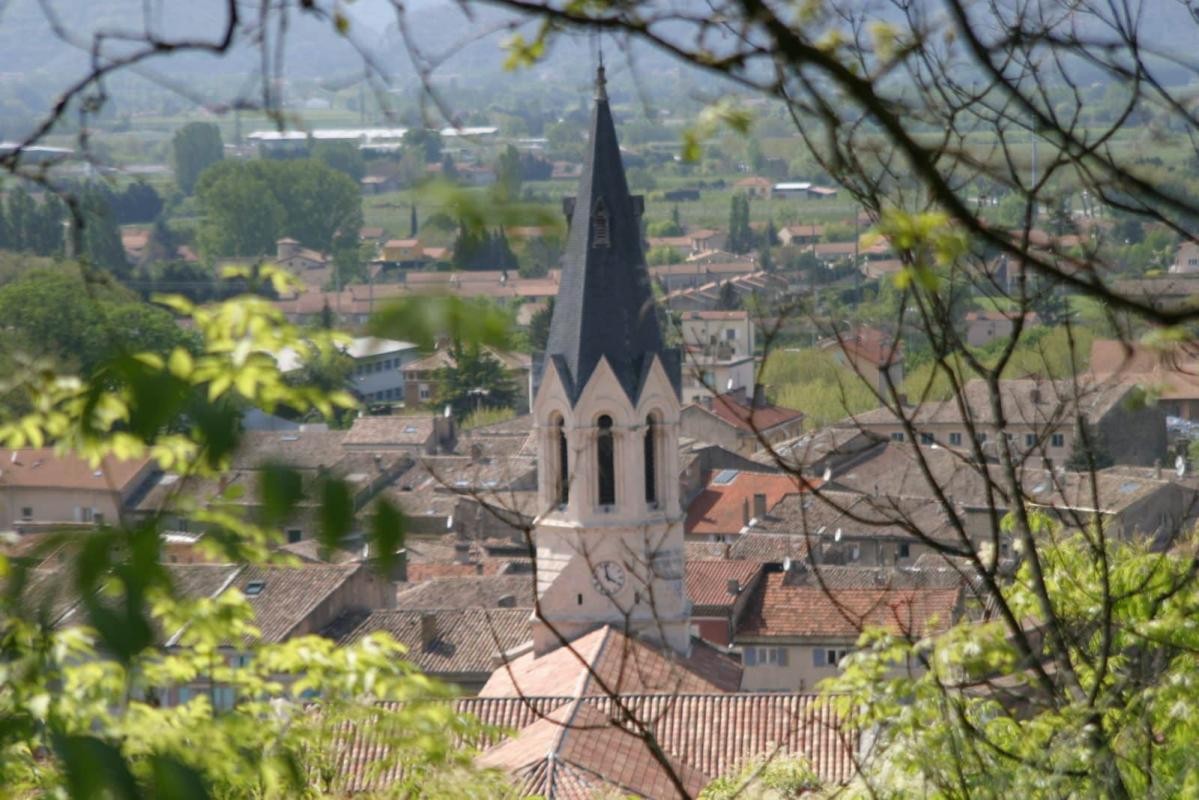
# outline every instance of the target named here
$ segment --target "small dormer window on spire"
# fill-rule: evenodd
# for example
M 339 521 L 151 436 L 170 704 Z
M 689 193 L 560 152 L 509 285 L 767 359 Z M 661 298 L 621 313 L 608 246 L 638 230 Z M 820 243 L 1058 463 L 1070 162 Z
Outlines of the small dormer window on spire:
M 610 247 L 609 217 L 601 197 L 596 202 L 592 218 L 592 247 Z

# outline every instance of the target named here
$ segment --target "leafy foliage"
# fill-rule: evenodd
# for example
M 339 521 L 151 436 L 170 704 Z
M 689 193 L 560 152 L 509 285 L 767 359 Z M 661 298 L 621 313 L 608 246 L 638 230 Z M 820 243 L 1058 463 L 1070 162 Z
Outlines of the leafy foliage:
M 878 403 L 872 392 L 852 370 L 838 363 L 830 352 L 813 349 L 798 350 L 774 350 L 769 354 L 761 373 L 762 379 L 768 386 L 772 401 L 781 406 L 804 411 L 806 427 L 819 427 L 857 413 L 876 407 Z
M 1055 611 L 1069 636 L 1069 658 L 1077 666 L 1080 692 L 1060 691 L 1051 700 L 1040 694 L 1034 673 L 1000 623 L 963 623 L 941 636 L 913 641 L 874 630 L 865 632 L 841 675 L 822 684 L 834 704 L 859 731 L 878 732 L 864 773 L 845 796 L 897 798 L 916 792 L 934 798 L 1007 795 L 1028 797 L 1185 796 L 1197 789 L 1189 753 L 1193 736 L 1195 667 L 1190 619 L 1198 606 L 1193 536 L 1182 542 L 1179 556 L 1151 552 L 1145 543 L 1100 538 L 1096 529 L 1066 537 L 1042 518 L 1039 560 Z M 1038 619 L 1040 603 L 1028 561 L 1002 593 L 1021 618 Z
M 0 556 L 5 591 L 0 597 L 0 639 L 5 677 L 0 706 L 0 791 L 6 796 L 245 798 L 341 796 L 337 758 L 349 731 L 367 726 L 385 754 L 374 767 L 400 774 L 395 793 L 503 796 L 508 792 L 499 776 L 471 768 L 469 743 L 495 735 L 448 705 L 452 691 L 420 674 L 403 656 L 403 649 L 385 636 L 370 636 L 344 649 L 318 637 L 302 637 L 279 644 L 263 642 L 247 600 L 234 590 L 199 599 L 180 596 L 169 568 L 163 566 L 159 520 L 103 528 L 78 539 L 50 537 L 34 564 L 53 551 L 72 554 L 49 591 L 31 592 L 28 563 Z M 176 295 L 160 301 L 189 319 L 199 338 L 191 350 L 178 345 L 165 354 L 122 348 L 105 354 L 83 378 L 49 370 L 18 373 L 9 389 L 28 395 L 28 412 L 0 420 L 0 443 L 13 448 L 55 443 L 104 467 L 103 457 L 129 458 L 145 454 L 184 476 L 217 476 L 225 470 L 239 437 L 237 406 L 245 403 L 269 410 L 282 406 L 328 414 L 355 401 L 343 390 L 290 381 L 280 372 L 274 355 L 288 348 L 313 355 L 334 350 L 336 336 L 320 331 L 301 334 L 268 301 L 249 295 L 202 308 Z M 233 504 L 178 511 L 208 533 L 201 545 L 213 559 L 263 563 L 277 560 L 271 549 L 283 537 L 277 525 L 307 493 L 294 472 L 282 466 L 262 472 L 263 514 L 251 520 Z M 335 547 L 346 533 L 352 509 L 345 483 L 326 475 L 312 491 L 320 498 L 321 544 Z M 397 510 L 382 503 L 369 535 L 383 567 L 402 544 L 403 519 Z M 78 596 L 81 610 L 70 627 L 54 627 L 44 605 L 65 590 Z M 267 267 L 259 274 L 280 292 L 292 288 L 287 274 Z M 166 704 L 163 692 L 178 686 L 199 689 Z M 217 688 L 234 703 L 216 702 Z M 248 272 L 231 271 L 231 277 L 250 280 Z
M 174 169 L 176 183 L 182 192 L 189 195 L 193 193 L 199 177 L 209 166 L 223 159 L 223 145 L 219 127 L 212 123 L 192 122 L 185 125 L 176 132 L 172 140 L 172 165 Z
M 442 369 L 439 377 L 441 384 L 439 402 L 449 404 L 456 415 L 461 417 L 486 408 L 510 408 L 516 400 L 517 390 L 502 364 L 485 350 L 473 345 L 453 347 L 454 365 Z
M 258 160 L 245 163 L 221 162 L 204 171 L 197 183 L 197 198 L 205 216 L 199 235 L 200 246 L 209 256 L 255 256 L 272 252 L 279 237 L 291 237 L 309 247 L 325 252 L 345 247 L 357 247 L 357 236 L 362 224 L 361 196 L 356 181 L 323 163 L 308 159 Z

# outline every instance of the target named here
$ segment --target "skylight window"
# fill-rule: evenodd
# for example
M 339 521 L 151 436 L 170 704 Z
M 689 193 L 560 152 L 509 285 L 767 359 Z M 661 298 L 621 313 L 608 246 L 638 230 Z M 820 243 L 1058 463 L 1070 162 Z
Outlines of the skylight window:
M 245 586 L 244 594 L 249 597 L 259 596 L 265 588 L 265 581 L 251 581 Z
M 726 469 L 720 471 L 715 477 L 712 482 L 715 485 L 730 485 L 736 478 L 738 474 L 738 470 L 730 469 Z

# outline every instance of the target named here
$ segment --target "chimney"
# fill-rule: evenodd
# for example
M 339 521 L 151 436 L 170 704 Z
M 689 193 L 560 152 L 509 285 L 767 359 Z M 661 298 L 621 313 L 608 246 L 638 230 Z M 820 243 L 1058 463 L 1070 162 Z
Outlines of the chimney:
M 753 390 L 753 408 L 757 409 L 765 407 L 767 405 L 764 385 L 760 383 L 755 383 Z
M 743 501 L 743 525 L 748 525 L 750 520 L 750 507 L 748 499 Z
M 435 447 L 442 453 L 452 453 L 457 443 L 456 423 L 453 416 L 433 416 Z
M 298 253 L 300 248 L 299 242 L 290 238 L 284 238 L 277 241 L 277 260 L 284 260 Z
M 454 562 L 460 564 L 466 564 L 470 562 L 470 555 L 471 547 L 469 542 L 465 541 L 456 541 L 453 546 L 454 548 Z
M 420 614 L 420 640 L 422 648 L 428 648 L 437 637 L 436 614 L 431 612 L 425 612 Z
M 767 511 L 767 499 L 765 493 L 755 493 L 753 496 L 753 517 L 761 520 L 765 518 Z

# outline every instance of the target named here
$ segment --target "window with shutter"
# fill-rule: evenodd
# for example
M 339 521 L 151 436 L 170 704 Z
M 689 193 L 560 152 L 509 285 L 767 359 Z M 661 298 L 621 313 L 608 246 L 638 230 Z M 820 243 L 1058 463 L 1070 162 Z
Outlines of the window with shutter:
M 747 647 L 745 650 L 745 664 L 748 666 L 756 666 L 757 660 L 756 648 L 752 647 Z
M 813 649 L 813 666 L 822 667 L 826 665 L 825 656 L 826 654 L 824 650 L 820 648 Z

